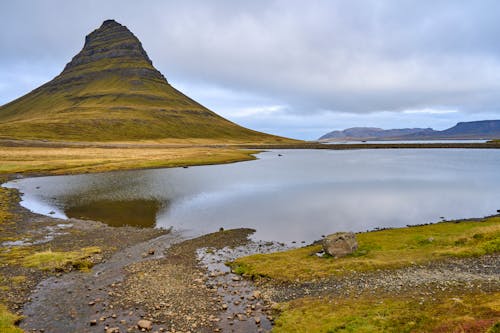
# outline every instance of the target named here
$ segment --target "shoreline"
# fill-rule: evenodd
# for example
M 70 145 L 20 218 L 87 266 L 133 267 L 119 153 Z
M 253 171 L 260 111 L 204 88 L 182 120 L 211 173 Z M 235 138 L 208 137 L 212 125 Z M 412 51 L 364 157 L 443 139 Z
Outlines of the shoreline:
M 431 140 L 425 143 L 420 142 L 416 143 L 391 143 L 387 142 L 381 143 L 350 143 L 346 144 L 340 143 L 301 142 L 295 143 L 281 143 L 277 144 L 269 143 L 239 143 L 235 142 L 231 143 L 177 143 L 121 142 L 81 142 L 63 141 L 59 142 L 55 141 L 1 139 L 0 139 L 0 147 L 35 147 L 58 148 L 92 148 L 115 149 L 131 149 L 135 148 L 154 149 L 174 149 L 200 147 L 203 148 L 232 148 L 255 149 L 329 149 L 334 150 L 357 149 L 397 149 L 440 148 L 444 149 L 449 148 L 496 149 L 500 149 L 500 141 L 496 140 L 484 142 L 473 142 L 469 143 L 465 142 L 434 142 Z

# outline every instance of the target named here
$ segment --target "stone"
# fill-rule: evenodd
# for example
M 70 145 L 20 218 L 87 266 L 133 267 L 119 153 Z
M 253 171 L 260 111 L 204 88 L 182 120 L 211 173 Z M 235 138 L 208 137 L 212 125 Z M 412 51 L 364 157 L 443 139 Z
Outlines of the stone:
M 137 325 L 139 329 L 149 331 L 152 329 L 152 322 L 148 320 L 142 319 L 137 322 Z
M 261 292 L 257 290 L 255 291 L 253 291 L 252 295 L 255 299 L 259 299 L 261 296 Z
M 150 248 L 148 251 L 148 255 L 154 255 L 155 253 L 155 249 L 154 248 Z
M 322 242 L 323 250 L 328 254 L 335 258 L 340 258 L 352 253 L 357 250 L 358 246 L 354 233 L 350 232 L 338 232 L 333 234 L 332 234 L 325 237 Z
M 90 326 L 96 326 L 97 324 L 97 320 L 93 319 L 95 320 L 91 320 L 90 322 Z
M 261 322 L 261 318 L 259 317 L 254 317 L 255 322 L 258 326 Z
M 106 333 L 120 333 L 120 331 L 119 327 L 111 327 L 113 328 L 108 328 L 106 329 Z

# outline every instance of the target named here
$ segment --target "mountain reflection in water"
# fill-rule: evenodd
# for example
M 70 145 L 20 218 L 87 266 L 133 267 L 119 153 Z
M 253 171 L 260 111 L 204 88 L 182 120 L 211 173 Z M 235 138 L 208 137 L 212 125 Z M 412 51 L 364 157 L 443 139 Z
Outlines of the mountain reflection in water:
M 102 200 L 74 205 L 69 204 L 64 206 L 64 212 L 68 218 L 74 218 L 85 219 L 103 222 L 111 226 L 117 227 L 127 225 L 137 227 L 155 227 L 157 214 L 161 206 L 160 202 L 156 200 L 138 199 L 132 200 Z

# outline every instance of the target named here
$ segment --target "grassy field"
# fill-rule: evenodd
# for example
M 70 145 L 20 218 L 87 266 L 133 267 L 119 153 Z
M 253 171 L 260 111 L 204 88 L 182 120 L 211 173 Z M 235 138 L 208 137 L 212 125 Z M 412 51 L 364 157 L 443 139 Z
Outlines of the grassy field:
M 0 174 L 26 173 L 68 174 L 147 168 L 168 167 L 227 163 L 255 159 L 253 155 L 256 151 L 225 148 L 208 148 L 202 147 L 180 148 L 78 148 L 21 147 L 0 147 Z
M 446 257 L 457 257 L 476 256 L 500 251 L 500 217 L 492 217 L 482 221 L 448 222 L 429 225 L 356 234 L 359 248 L 353 255 L 339 259 L 316 257 L 315 253 L 321 250 L 321 245 L 310 246 L 271 254 L 259 254 L 240 258 L 230 264 L 236 272 L 253 276 L 262 276 L 281 281 L 306 281 L 336 275 L 340 275 L 356 271 L 364 271 L 388 268 L 396 268 Z
M 273 332 L 278 333 L 332 333 L 336 332 L 369 333 L 388 333 L 467 332 L 471 333 L 476 332 L 491 333 L 500 332 L 500 292 L 486 294 L 471 294 L 456 296 L 448 294 L 443 294 L 424 302 L 416 298 L 363 296 L 355 299 L 311 298 L 303 298 L 281 305 L 282 314 L 277 318 Z

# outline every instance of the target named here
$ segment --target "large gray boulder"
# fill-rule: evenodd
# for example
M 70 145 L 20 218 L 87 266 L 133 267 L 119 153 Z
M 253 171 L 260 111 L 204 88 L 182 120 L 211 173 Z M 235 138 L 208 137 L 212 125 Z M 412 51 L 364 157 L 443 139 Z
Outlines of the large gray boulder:
M 339 232 L 329 235 L 324 238 L 322 243 L 324 252 L 336 258 L 340 258 L 352 253 L 357 250 L 358 246 L 354 233 L 350 232 Z

